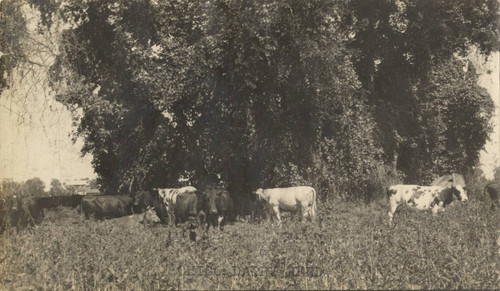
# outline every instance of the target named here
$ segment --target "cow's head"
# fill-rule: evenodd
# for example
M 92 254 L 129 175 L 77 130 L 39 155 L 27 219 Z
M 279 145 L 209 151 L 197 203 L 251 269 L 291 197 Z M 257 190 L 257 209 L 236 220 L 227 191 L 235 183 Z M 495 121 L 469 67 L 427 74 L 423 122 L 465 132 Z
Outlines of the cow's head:
M 147 210 L 144 214 L 143 220 L 140 222 L 147 224 L 155 224 L 160 222 L 161 221 L 159 217 L 157 215 L 155 211 L 155 208 L 153 207 L 148 206 L 147 209 Z
M 153 207 L 157 205 L 159 200 L 157 194 L 154 194 L 149 191 L 140 191 L 134 194 L 133 204 L 134 212 L 145 212 L 148 206 L 149 206 Z
M 263 190 L 264 189 L 260 188 L 258 189 L 254 192 L 253 192 L 256 197 L 258 201 L 262 201 L 266 199 L 264 198 L 263 194 Z
M 458 200 L 463 201 L 467 201 L 468 199 L 467 193 L 465 189 L 466 188 L 461 185 L 455 185 L 453 188 L 453 194 Z
M 211 214 L 215 215 L 218 213 L 217 206 L 217 200 L 220 199 L 221 194 L 222 196 L 222 191 L 208 191 L 205 195 L 205 197 L 206 207 L 209 214 Z

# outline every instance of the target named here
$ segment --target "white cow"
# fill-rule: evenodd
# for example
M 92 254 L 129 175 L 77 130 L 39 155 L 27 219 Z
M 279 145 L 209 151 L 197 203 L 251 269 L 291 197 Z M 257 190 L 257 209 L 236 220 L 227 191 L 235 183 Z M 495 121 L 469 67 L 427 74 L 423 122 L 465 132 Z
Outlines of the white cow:
M 157 190 L 160 197 L 165 205 L 167 211 L 171 217 L 172 220 L 173 216 L 174 207 L 176 203 L 178 195 L 183 193 L 190 192 L 196 192 L 197 190 L 195 187 L 191 186 L 185 186 L 187 187 L 177 188 L 156 188 L 153 190 Z
M 281 225 L 280 211 L 289 211 L 294 212 L 300 209 L 304 219 L 307 215 L 312 220 L 316 215 L 316 192 L 314 188 L 307 186 L 295 186 L 297 187 L 280 188 L 264 189 L 260 188 L 254 192 L 258 200 L 266 202 L 277 220 L 279 225 Z
M 160 223 L 160 219 L 157 215 L 153 208 L 148 206 L 147 211 L 144 213 L 139 214 L 135 214 L 109 220 L 113 225 L 125 227 L 135 227 L 141 224 L 149 226 L 154 225 Z
M 467 193 L 461 185 L 451 185 L 446 187 L 440 186 L 432 186 L 404 185 L 400 184 L 391 186 L 387 190 L 388 192 L 390 205 L 389 216 L 389 223 L 392 223 L 393 215 L 397 208 L 401 204 L 405 204 L 409 206 L 420 210 L 431 209 L 433 214 L 435 214 L 453 201 L 453 196 L 462 201 L 468 201 Z

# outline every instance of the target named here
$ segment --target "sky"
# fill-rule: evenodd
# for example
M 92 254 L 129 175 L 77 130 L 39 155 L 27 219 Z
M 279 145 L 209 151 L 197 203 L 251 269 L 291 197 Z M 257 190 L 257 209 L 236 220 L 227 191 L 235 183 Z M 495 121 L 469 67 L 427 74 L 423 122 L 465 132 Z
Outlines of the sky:
M 29 95 L 28 97 L 36 96 L 38 98 L 29 100 L 25 104 L 21 101 L 26 95 L 25 88 L 18 85 L 3 93 L 0 99 L 0 149 L 0 178 L 10 178 L 16 181 L 23 181 L 35 177 L 41 178 L 48 187 L 52 178 L 56 178 L 61 181 L 85 178 L 95 178 L 96 176 L 91 166 L 92 156 L 81 157 L 81 149 L 83 143 L 81 139 L 72 143 L 72 118 L 70 112 L 54 100 L 53 95 L 44 96 L 43 93 Z M 23 110 L 26 104 L 27 110 Z

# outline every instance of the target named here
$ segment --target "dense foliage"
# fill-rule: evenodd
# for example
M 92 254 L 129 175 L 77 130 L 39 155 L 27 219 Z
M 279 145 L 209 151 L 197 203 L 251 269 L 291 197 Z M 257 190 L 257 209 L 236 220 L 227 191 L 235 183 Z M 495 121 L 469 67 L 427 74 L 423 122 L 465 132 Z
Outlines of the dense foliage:
M 498 1 L 486 1 L 482 3 L 467 0 L 459 1 L 378 1 L 356 1 L 351 1 L 354 20 L 348 23 L 358 24 L 359 32 L 349 43 L 349 47 L 355 50 L 355 68 L 363 85 L 369 92 L 368 101 L 375 111 L 375 116 L 383 143 L 386 163 L 394 162 L 410 182 L 429 181 L 437 174 L 456 172 L 466 173 L 478 162 L 478 155 L 491 129 L 490 122 L 493 104 L 486 91 L 478 86 L 475 69 L 460 57 L 466 55 L 471 45 L 477 45 L 484 54 L 498 49 Z
M 99 182 L 109 191 L 125 191 L 130 188 L 173 187 L 181 176 L 188 177 L 196 186 L 223 181 L 235 195 L 244 196 L 257 187 L 287 186 L 303 183 L 315 185 L 322 198 L 336 196 L 373 198 L 390 179 L 424 184 L 437 175 L 452 171 L 467 173 L 474 165 L 491 129 L 492 100 L 478 85 L 474 68 L 461 58 L 473 44 L 486 54 L 498 48 L 498 1 L 489 0 L 479 4 L 472 1 L 357 0 L 285 1 L 264 0 L 256 1 L 113 1 L 41 1 L 29 0 L 41 13 L 42 24 L 49 26 L 56 21 L 67 23 L 61 36 L 59 52 L 51 71 L 51 81 L 58 100 L 73 110 L 78 134 L 85 139 L 84 153 L 91 153 Z
M 0 4 L 0 94 L 8 85 L 8 81 L 14 68 L 21 62 L 26 59 L 23 48 L 23 38 L 26 37 L 27 32 L 26 27 L 26 21 L 22 12 L 22 5 L 13 1 L 2 1 Z

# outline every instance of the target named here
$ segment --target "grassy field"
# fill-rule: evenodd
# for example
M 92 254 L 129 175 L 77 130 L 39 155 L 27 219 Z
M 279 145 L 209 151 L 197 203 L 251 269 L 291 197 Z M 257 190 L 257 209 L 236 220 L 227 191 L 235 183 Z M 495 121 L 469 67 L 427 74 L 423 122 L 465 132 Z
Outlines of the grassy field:
M 500 289 L 500 263 L 498 246 L 500 211 L 490 211 L 489 204 L 471 198 L 466 204 L 455 203 L 437 216 L 404 208 L 397 210 L 392 227 L 388 227 L 387 202 L 376 202 L 366 205 L 360 202 L 334 202 L 318 205 L 319 220 L 312 223 L 297 223 L 294 218 L 286 217 L 281 229 L 272 226 L 267 222 L 259 223 L 239 222 L 226 226 L 225 231 L 210 230 L 208 236 L 191 243 L 181 228 L 159 226 L 148 228 L 141 225 L 129 226 L 108 221 L 101 222 L 85 221 L 75 212 L 64 209 L 56 213 L 50 213 L 41 225 L 16 232 L 7 232 L 0 237 L 0 290 L 17 289 L 84 290 L 233 289 L 477 289 Z

